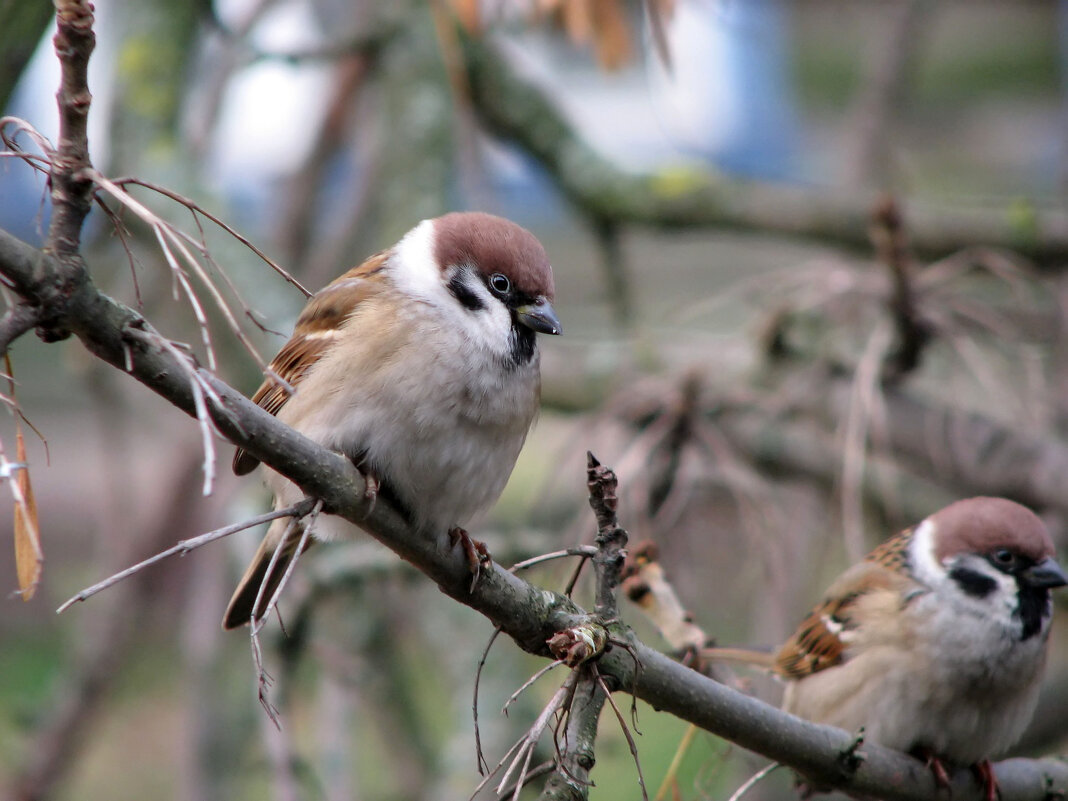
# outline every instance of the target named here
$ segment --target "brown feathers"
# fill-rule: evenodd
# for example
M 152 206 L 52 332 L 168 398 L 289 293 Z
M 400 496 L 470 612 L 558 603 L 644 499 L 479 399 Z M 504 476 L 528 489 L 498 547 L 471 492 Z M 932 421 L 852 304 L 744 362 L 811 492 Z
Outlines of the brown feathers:
M 888 596 L 896 597 L 903 585 L 908 582 L 906 552 L 914 530 L 908 529 L 880 545 L 869 554 L 865 561 L 847 570 L 828 590 L 823 601 L 809 614 L 778 652 L 775 663 L 775 671 L 786 678 L 799 679 L 848 660 L 847 648 L 855 640 L 858 627 L 858 611 L 899 603 Z
M 269 365 L 269 371 L 278 376 L 288 387 L 271 376 L 267 376 L 251 400 L 271 414 L 276 415 L 299 385 L 308 371 L 336 341 L 339 329 L 360 303 L 382 289 L 376 277 L 389 257 L 391 251 L 384 251 L 373 256 L 341 276 L 313 296 L 297 320 L 293 334 Z M 244 450 L 238 448 L 233 459 L 233 472 L 239 476 L 247 474 L 258 466 L 259 460 Z

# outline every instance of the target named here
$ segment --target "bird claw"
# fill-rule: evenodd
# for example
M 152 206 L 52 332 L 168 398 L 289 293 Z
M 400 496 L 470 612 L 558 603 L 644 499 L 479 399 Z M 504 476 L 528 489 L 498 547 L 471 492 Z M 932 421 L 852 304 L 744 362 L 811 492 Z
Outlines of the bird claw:
M 951 784 L 948 772 L 941 758 L 928 748 L 919 748 L 912 752 L 918 758 L 924 761 L 926 768 L 930 770 L 938 788 L 943 789 L 949 789 Z
M 482 565 L 490 562 L 491 558 L 487 547 L 483 541 L 474 540 L 462 527 L 453 527 L 448 532 L 451 546 L 460 545 L 468 562 L 469 569 L 472 575 L 472 580 L 468 591 L 473 593 L 481 576 Z
M 972 766 L 972 769 L 984 791 L 984 801 L 997 801 L 1002 796 L 998 784 L 997 779 L 994 773 L 992 764 L 989 759 L 985 759 Z

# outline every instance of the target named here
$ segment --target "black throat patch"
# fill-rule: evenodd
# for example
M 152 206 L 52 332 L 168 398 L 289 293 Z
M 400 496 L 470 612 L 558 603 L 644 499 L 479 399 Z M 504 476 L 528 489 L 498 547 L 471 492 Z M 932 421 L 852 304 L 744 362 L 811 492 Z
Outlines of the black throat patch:
M 1022 622 L 1022 640 L 1026 640 L 1040 632 L 1043 619 L 1050 614 L 1050 594 L 1048 588 L 1038 588 L 1021 583 L 1018 592 L 1018 605 L 1016 613 Z
M 536 349 L 536 333 L 530 328 L 519 322 L 513 310 L 511 330 L 509 336 L 509 355 L 512 366 L 518 367 L 529 363 L 533 357 Z

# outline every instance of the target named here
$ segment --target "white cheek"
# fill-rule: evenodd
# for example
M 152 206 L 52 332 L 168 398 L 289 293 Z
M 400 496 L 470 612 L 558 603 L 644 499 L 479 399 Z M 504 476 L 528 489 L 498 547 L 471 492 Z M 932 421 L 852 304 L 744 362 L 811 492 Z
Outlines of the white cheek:
M 408 296 L 431 302 L 436 304 L 442 290 L 441 274 L 436 262 L 434 251 L 433 220 L 424 220 L 404 236 L 394 249 L 390 274 L 395 285 Z
M 498 356 L 507 355 L 512 322 L 507 308 L 478 280 L 469 280 L 468 288 L 478 296 L 485 308 L 473 311 L 462 306 L 447 288 L 436 260 L 433 220 L 425 220 L 406 234 L 396 247 L 391 262 L 391 277 L 394 284 L 406 295 L 433 306 L 439 312 L 441 325 L 449 339 L 456 335 L 461 341 L 457 344 L 464 347 L 480 347 Z
M 1018 587 L 1013 577 L 995 570 L 982 569 L 982 565 L 971 566 L 997 582 L 997 588 L 987 597 L 978 599 L 965 595 L 947 575 L 947 567 L 936 560 L 934 544 L 935 526 L 929 519 L 922 522 L 915 531 L 909 555 L 917 579 L 951 600 L 955 608 L 969 611 L 974 614 L 995 615 L 998 621 L 1009 621 L 1016 607 Z
M 938 562 L 934 553 L 934 541 L 935 525 L 930 519 L 926 519 L 917 526 L 913 536 L 913 540 L 909 550 L 909 555 L 914 573 L 920 582 L 932 587 L 944 578 L 945 570 Z

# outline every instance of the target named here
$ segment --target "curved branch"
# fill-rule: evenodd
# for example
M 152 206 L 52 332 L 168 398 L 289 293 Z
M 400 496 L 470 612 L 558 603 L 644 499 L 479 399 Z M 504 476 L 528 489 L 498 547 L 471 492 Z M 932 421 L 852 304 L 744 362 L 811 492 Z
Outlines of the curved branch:
M 581 138 L 543 91 L 519 76 L 509 62 L 488 42 L 459 29 L 458 36 L 467 73 L 471 104 L 484 127 L 491 133 L 514 143 L 534 158 L 549 174 L 565 196 L 596 221 L 642 224 L 662 228 L 699 227 L 782 233 L 869 251 L 868 225 L 877 193 L 859 190 L 827 190 L 738 181 L 695 168 L 686 172 L 635 174 L 616 167 Z M 923 256 L 941 256 L 979 243 L 1008 247 L 1039 263 L 1059 268 L 1068 257 L 1068 215 L 1051 209 L 1010 206 L 982 209 L 943 208 L 905 201 L 911 212 L 907 225 L 913 250 Z
M 435 581 L 448 596 L 484 614 L 529 653 L 548 656 L 546 641 L 553 633 L 588 619 L 568 598 L 532 585 L 496 565 L 487 569 L 472 593 L 466 559 L 450 545 L 445 532 L 433 539 L 411 533 L 403 517 L 380 496 L 372 509 L 366 498 L 362 477 L 350 461 L 298 434 L 204 369 L 198 373 L 218 395 L 221 405 L 210 404 L 214 422 L 226 437 L 296 483 L 309 494 L 324 500 L 325 510 L 355 522 Z M 856 738 L 847 732 L 802 721 L 724 686 L 633 639 L 630 649 L 614 648 L 597 666 L 612 682 L 658 708 L 790 766 L 822 784 L 889 799 L 941 799 L 929 772 L 916 760 L 881 747 L 864 745 L 861 764 L 852 771 L 841 755 L 852 755 Z M 86 276 L 62 306 L 49 310 L 97 356 L 123 370 L 191 416 L 195 414 L 193 391 L 188 380 L 188 366 L 178 363 L 175 349 L 150 348 L 143 340 L 126 338 L 124 331 L 141 325 L 140 315 L 97 291 Z M 996 766 L 1004 801 L 1034 801 L 1068 791 L 1068 766 L 1050 761 L 1011 760 Z M 54 259 L 0 230 L 0 272 L 14 290 L 28 299 L 38 286 L 37 275 L 56 275 L 59 269 Z M 979 798 L 980 789 L 966 770 L 954 776 L 954 799 Z

